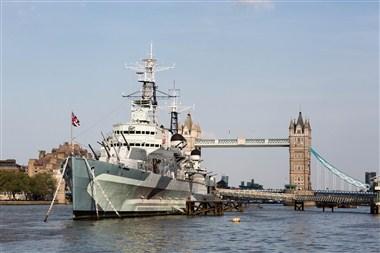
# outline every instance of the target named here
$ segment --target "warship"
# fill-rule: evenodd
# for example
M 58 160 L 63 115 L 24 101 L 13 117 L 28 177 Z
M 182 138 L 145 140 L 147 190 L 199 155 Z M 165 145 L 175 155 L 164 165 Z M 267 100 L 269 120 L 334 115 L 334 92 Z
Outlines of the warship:
M 195 149 L 185 152 L 187 144 L 186 138 L 178 132 L 178 112 L 175 104 L 172 106 L 170 128 L 166 128 L 159 124 L 157 117 L 158 103 L 158 97 L 164 95 L 173 98 L 177 97 L 158 90 L 155 78 L 155 73 L 161 70 L 153 54 L 151 45 L 149 57 L 145 58 L 138 65 L 128 68 L 135 69 L 141 89 L 125 97 L 131 98 L 131 113 L 129 122 L 113 125 L 112 132 L 107 135 L 101 134 L 100 152 L 96 152 L 90 147 L 95 157 L 90 159 L 84 157 L 70 156 L 65 162 L 63 169 L 63 174 L 66 184 L 72 195 L 73 219 L 139 216 L 175 214 L 184 212 L 187 200 L 202 200 L 209 198 L 213 180 L 201 165 L 201 149 Z

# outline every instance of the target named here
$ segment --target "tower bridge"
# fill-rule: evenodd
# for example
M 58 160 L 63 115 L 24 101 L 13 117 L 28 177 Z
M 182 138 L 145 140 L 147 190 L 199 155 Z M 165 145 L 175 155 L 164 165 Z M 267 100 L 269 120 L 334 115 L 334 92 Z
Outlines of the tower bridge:
M 304 202 L 312 201 L 325 207 L 326 205 L 333 208 L 341 204 L 371 205 L 371 212 L 379 213 L 380 203 L 380 192 L 374 193 L 370 193 L 362 192 L 368 190 L 369 186 L 351 177 L 332 165 L 317 152 L 311 145 L 311 125 L 308 119 L 304 120 L 301 112 L 299 112 L 298 118 L 290 120 L 288 138 L 226 138 L 206 139 L 196 138 L 192 143 L 193 147 L 198 148 L 237 148 L 250 147 L 254 148 L 263 147 L 284 147 L 289 149 L 289 185 L 294 187 L 294 191 L 285 192 L 279 191 L 264 191 L 250 190 L 228 189 L 217 189 L 218 194 L 225 198 L 272 200 L 293 201 L 299 210 L 303 209 Z M 312 155 L 322 164 L 324 168 L 343 181 L 360 189 L 361 191 L 352 192 L 332 191 L 313 191 L 311 184 L 311 159 Z
M 195 139 L 194 143 L 194 147 L 203 148 L 220 148 L 265 147 L 285 147 L 289 149 L 289 185 L 300 191 L 312 191 L 311 180 L 311 157 L 312 155 L 331 173 L 347 183 L 363 190 L 367 190 L 369 186 L 351 177 L 332 165 L 317 152 L 311 145 L 311 125 L 308 119 L 304 120 L 301 112 L 299 112 L 298 118 L 290 120 L 289 129 L 289 134 L 288 138 L 231 138 L 209 139 Z
M 311 173 L 310 163 L 311 159 L 311 127 L 309 119 L 304 120 L 301 112 L 299 112 L 298 118 L 290 120 L 289 129 L 289 134 L 288 138 L 246 138 L 224 139 L 226 138 L 218 139 L 196 139 L 194 143 L 194 147 L 203 148 L 223 148 L 246 147 L 285 147 L 289 148 L 289 184 L 293 186 L 298 190 L 312 190 L 310 177 Z

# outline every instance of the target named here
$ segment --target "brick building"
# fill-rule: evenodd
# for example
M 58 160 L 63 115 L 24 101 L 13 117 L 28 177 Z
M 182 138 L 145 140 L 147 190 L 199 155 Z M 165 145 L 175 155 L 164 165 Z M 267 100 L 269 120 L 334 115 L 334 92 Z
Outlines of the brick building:
M 91 158 L 91 154 L 85 149 L 82 149 L 77 143 L 72 146 L 67 142 L 64 143 L 57 148 L 55 148 L 49 153 L 43 150 L 39 151 L 38 159 L 30 159 L 28 163 L 28 175 L 32 177 L 33 176 L 39 173 L 52 173 L 58 182 L 61 175 L 60 169 L 64 160 L 73 152 L 74 155 L 88 157 L 86 158 Z M 65 203 L 65 186 L 63 181 L 60 187 L 60 190 L 57 196 L 57 203 Z
M 17 164 L 15 159 L 8 159 L 4 160 L 0 160 L 0 171 L 10 171 L 25 172 L 27 168 L 26 166 L 21 165 Z

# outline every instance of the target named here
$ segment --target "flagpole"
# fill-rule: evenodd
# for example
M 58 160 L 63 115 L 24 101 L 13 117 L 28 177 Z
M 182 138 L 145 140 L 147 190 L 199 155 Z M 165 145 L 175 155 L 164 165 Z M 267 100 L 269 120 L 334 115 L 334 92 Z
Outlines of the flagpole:
M 71 111 L 70 118 L 70 141 L 71 155 L 73 155 L 73 128 L 72 119 L 73 111 Z

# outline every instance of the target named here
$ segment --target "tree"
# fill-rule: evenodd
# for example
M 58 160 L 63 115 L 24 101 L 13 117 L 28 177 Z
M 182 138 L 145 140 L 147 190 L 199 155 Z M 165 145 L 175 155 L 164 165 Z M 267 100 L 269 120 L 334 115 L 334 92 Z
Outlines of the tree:
M 30 189 L 30 182 L 29 178 L 25 173 L 17 171 L 4 171 L 0 172 L 0 192 L 4 192 L 9 194 L 9 199 L 16 199 L 16 194 L 20 194 L 28 192 Z
M 285 187 L 286 190 L 294 190 L 298 187 L 294 184 L 286 184 Z
M 32 177 L 30 177 L 26 174 L 22 172 L 14 171 L 0 171 L 0 192 L 7 193 L 10 200 L 11 199 L 16 199 L 16 194 L 25 194 L 26 198 L 32 200 L 44 200 L 51 199 L 53 195 L 56 188 L 56 181 L 51 173 L 39 173 Z
M 56 188 L 56 181 L 51 173 L 39 173 L 30 178 L 30 191 L 33 200 L 44 200 L 51 199 L 53 195 Z

